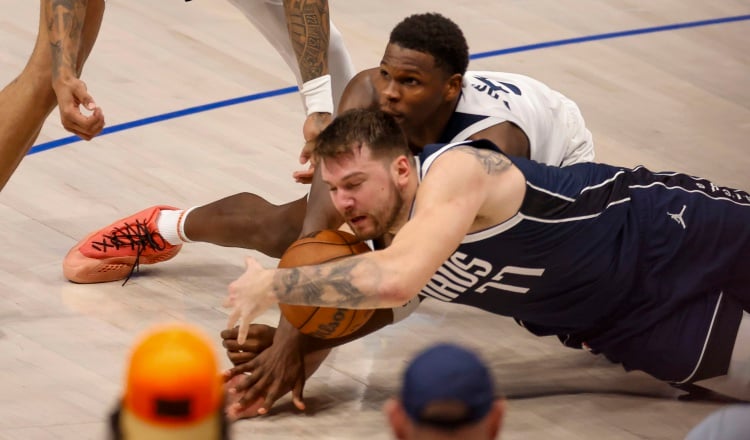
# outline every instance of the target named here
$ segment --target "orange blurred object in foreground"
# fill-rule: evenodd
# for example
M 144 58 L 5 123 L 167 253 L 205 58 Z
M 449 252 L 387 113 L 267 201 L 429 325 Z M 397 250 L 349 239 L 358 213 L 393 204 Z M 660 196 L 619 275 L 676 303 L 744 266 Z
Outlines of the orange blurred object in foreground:
M 225 435 L 225 423 L 223 417 L 223 382 L 220 375 L 218 362 L 209 340 L 200 329 L 184 324 L 168 324 L 159 326 L 147 332 L 135 346 L 130 358 L 126 376 L 126 387 L 120 410 L 119 427 L 123 439 L 145 439 L 188 438 L 219 439 Z

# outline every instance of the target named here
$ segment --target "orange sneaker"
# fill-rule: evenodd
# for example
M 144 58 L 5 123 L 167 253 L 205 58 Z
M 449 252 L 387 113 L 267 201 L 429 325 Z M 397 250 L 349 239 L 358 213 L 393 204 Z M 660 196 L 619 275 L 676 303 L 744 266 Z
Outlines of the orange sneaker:
M 97 283 L 123 280 L 127 281 L 134 272 L 138 270 L 139 264 L 153 264 L 172 259 L 180 250 L 182 245 L 172 245 L 165 241 L 157 229 L 156 220 L 161 210 L 169 210 L 178 209 L 168 206 L 154 206 L 117 221 L 104 228 L 89 235 L 74 246 L 65 257 L 63 263 L 63 273 L 68 280 L 77 283 Z

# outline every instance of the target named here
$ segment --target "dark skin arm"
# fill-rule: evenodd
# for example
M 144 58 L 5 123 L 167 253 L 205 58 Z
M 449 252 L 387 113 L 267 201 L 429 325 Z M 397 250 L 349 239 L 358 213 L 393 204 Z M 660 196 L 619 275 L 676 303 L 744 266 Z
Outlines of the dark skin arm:
M 328 0 L 284 0 L 283 5 L 290 38 L 297 59 L 298 65 L 303 82 L 328 74 L 328 50 L 330 31 L 330 22 Z
M 52 86 L 57 98 L 62 123 L 65 129 L 86 140 L 90 140 L 104 128 L 104 118 L 101 108 L 97 107 L 92 96 L 88 93 L 85 83 L 78 79 L 82 68 L 82 62 L 79 55 L 89 0 L 50 0 L 43 3 L 43 16 L 46 22 L 52 58 Z M 80 104 L 93 113 L 88 116 L 83 115 L 79 108 Z M 101 0 L 91 0 L 102 8 Z
M 222 345 L 227 351 L 227 356 L 234 366 L 225 373 L 229 377 L 253 370 L 258 366 L 248 363 L 257 357 L 262 351 L 271 346 L 277 328 L 260 324 L 256 324 L 251 326 L 245 343 L 241 344 L 237 343 L 238 327 L 221 331 Z M 384 327 L 392 322 L 393 316 L 390 309 L 378 309 L 367 323 L 355 332 L 344 337 L 327 339 L 320 339 L 300 334 L 300 338 L 304 340 L 304 344 L 311 352 L 333 348 L 361 338 Z M 307 377 L 315 371 L 306 371 Z
M 290 38 L 296 56 L 302 82 L 306 82 L 328 74 L 328 51 L 330 36 L 330 23 L 329 6 L 327 0 L 284 0 L 283 4 Z M 303 135 L 305 143 L 299 158 L 301 165 L 310 161 L 314 138 L 331 122 L 332 117 L 331 113 L 323 112 L 310 113 L 303 124 Z M 295 180 L 301 183 L 310 183 L 312 176 L 312 169 L 293 173 Z
M 379 104 L 378 101 L 378 94 L 373 83 L 373 77 L 378 74 L 378 68 L 372 68 L 361 71 L 352 78 L 347 85 L 342 95 L 339 107 L 341 113 L 347 110 L 357 108 L 377 108 Z
M 470 140 L 488 139 L 494 143 L 505 153 L 511 156 L 530 158 L 530 150 L 528 138 L 524 132 L 517 126 L 510 122 L 503 122 L 489 127 L 469 137 Z

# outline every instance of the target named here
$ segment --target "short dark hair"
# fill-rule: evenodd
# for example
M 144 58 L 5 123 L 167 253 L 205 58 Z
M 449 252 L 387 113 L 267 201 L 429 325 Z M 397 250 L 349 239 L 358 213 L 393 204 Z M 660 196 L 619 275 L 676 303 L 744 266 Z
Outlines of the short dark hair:
M 337 116 L 317 137 L 314 152 L 316 158 L 329 158 L 352 153 L 354 149 L 366 145 L 371 150 L 373 158 L 394 158 L 400 155 L 411 155 L 408 144 L 402 129 L 393 117 L 377 109 L 364 109 L 358 108 L 349 110 Z
M 463 33 L 456 23 L 438 13 L 425 13 L 411 15 L 395 26 L 390 35 L 389 44 L 395 44 L 401 47 L 433 55 L 437 67 L 443 68 L 451 75 L 457 73 L 464 75 L 467 69 L 469 60 L 469 53 L 468 46 Z

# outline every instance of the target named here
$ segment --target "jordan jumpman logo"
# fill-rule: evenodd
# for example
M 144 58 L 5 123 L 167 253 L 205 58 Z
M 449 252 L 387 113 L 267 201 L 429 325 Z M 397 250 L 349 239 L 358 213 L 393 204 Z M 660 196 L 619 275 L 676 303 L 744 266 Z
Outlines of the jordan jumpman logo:
M 686 205 L 683 205 L 682 210 L 678 213 L 671 213 L 667 212 L 668 215 L 680 225 L 685 229 L 686 229 L 686 225 L 684 221 L 683 217 L 682 217 L 686 209 Z

